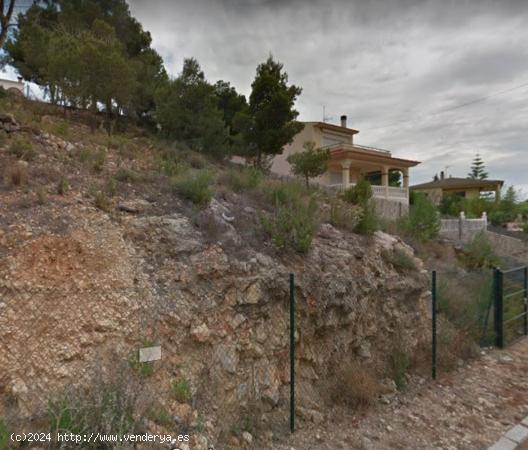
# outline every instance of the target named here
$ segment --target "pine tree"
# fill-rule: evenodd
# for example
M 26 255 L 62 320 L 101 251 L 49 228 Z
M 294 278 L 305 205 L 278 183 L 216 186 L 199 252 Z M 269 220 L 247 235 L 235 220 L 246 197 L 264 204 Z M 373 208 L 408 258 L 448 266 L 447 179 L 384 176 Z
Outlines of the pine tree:
M 488 178 L 488 172 L 485 171 L 485 164 L 481 158 L 479 153 L 477 153 L 474 158 L 471 167 L 471 171 L 468 175 L 468 178 L 475 179 L 483 180 Z
M 288 76 L 281 63 L 276 61 L 270 56 L 266 61 L 257 67 L 256 76 L 252 84 L 252 90 L 249 100 L 249 111 L 244 121 L 238 118 L 239 123 L 244 122 L 245 128 L 243 132 L 247 146 L 246 156 L 254 156 L 256 167 L 262 167 L 264 157 L 281 154 L 284 146 L 292 141 L 294 136 L 301 131 L 304 125 L 296 120 L 299 113 L 294 109 L 294 104 L 302 89 L 294 85 L 288 85 Z

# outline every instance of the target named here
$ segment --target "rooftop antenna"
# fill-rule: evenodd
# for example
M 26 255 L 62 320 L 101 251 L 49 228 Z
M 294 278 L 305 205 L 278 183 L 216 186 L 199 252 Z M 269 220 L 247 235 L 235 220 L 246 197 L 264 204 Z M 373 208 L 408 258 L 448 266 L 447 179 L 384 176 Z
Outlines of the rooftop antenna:
M 444 168 L 444 172 L 446 177 L 447 177 L 447 169 L 453 166 L 449 165 L 446 165 Z
M 327 122 L 333 119 L 334 118 L 330 116 L 326 116 L 325 104 L 324 106 L 323 104 L 323 122 Z

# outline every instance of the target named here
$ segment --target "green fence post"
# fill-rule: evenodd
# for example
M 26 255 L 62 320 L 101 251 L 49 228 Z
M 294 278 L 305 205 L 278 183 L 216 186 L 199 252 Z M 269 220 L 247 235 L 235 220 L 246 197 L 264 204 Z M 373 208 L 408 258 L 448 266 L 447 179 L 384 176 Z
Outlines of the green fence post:
M 527 265 L 524 269 L 524 336 L 528 335 L 528 267 Z
M 432 379 L 436 381 L 437 371 L 437 334 L 436 330 L 437 300 L 437 274 L 434 269 L 432 272 Z
M 503 275 L 502 271 L 498 268 L 496 268 L 494 273 L 495 281 L 494 323 L 494 327 L 496 335 L 496 346 L 501 349 L 504 347 L 503 324 Z
M 289 281 L 290 287 L 290 336 L 290 430 L 293 434 L 295 430 L 295 307 L 294 274 L 290 273 Z

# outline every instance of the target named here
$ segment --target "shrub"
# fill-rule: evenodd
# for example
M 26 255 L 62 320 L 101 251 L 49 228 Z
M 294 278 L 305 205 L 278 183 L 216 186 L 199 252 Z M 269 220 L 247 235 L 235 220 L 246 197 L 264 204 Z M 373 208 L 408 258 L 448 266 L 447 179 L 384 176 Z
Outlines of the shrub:
M 474 272 L 462 275 L 443 273 L 439 274 L 439 280 L 437 290 L 437 306 L 438 312 L 444 315 L 456 328 L 470 332 L 476 341 L 481 338 L 482 326 L 492 295 L 492 280 L 491 271 L 488 270 L 480 272 Z
M 416 264 L 414 258 L 403 250 L 397 248 L 392 251 L 384 251 L 382 256 L 398 270 L 416 270 Z
M 510 186 L 504 195 L 490 214 L 490 219 L 493 225 L 500 226 L 508 222 L 512 222 L 516 220 L 517 216 L 521 211 L 521 207 L 518 202 L 518 194 L 514 187 Z
M 7 449 L 10 442 L 10 433 L 6 424 L 4 420 L 0 419 L 0 450 L 2 450 Z
M 479 348 L 471 334 L 471 330 L 458 328 L 444 317 L 440 316 L 437 321 L 437 364 L 440 370 L 445 371 L 453 370 L 457 367 L 460 360 L 466 360 L 477 357 L 479 353 Z
M 362 206 L 363 210 L 361 217 L 358 223 L 354 229 L 354 231 L 360 234 L 371 235 L 379 229 L 379 219 L 376 213 L 374 204 L 372 200 L 369 200 Z
M 17 162 L 8 168 L 5 173 L 5 180 L 8 185 L 15 186 L 20 186 L 24 185 L 27 181 L 28 175 L 27 170 L 27 166 L 21 162 Z
M 161 159 L 159 163 L 159 170 L 164 174 L 168 176 L 174 176 L 181 172 L 184 167 L 181 162 L 176 161 L 172 159 Z
M 513 222 L 516 218 L 518 214 L 514 211 L 511 211 L 498 209 L 491 212 L 489 218 L 492 224 L 496 226 L 500 226 L 504 225 L 509 222 Z
M 270 236 L 272 243 L 280 250 L 285 250 L 292 249 L 300 253 L 307 253 L 310 249 L 313 238 L 317 230 L 317 224 L 316 215 L 318 204 L 313 196 L 306 200 L 300 193 L 304 191 L 295 183 L 286 183 L 272 190 L 272 197 L 275 207 L 270 217 L 262 219 L 262 224 L 265 232 Z
M 114 177 L 110 177 L 107 181 L 106 186 L 106 191 L 109 196 L 114 197 L 117 192 L 117 181 Z
M 79 159 L 81 163 L 89 165 L 93 171 L 93 172 L 98 173 L 102 171 L 104 167 L 106 160 L 106 153 L 103 149 L 99 149 L 95 151 L 93 151 L 87 148 L 83 148 L 79 153 Z
M 58 183 L 57 188 L 57 193 L 60 195 L 65 195 L 68 191 L 70 186 L 68 181 L 65 177 L 61 177 Z
M 440 229 L 440 221 L 438 211 L 432 202 L 423 194 L 418 194 L 415 198 L 415 203 L 410 212 L 409 216 L 405 222 L 405 226 L 410 233 L 421 242 L 426 242 L 437 237 Z
M 47 194 L 44 188 L 39 188 L 37 191 L 37 200 L 39 205 L 44 205 L 47 201 Z
M 358 206 L 351 205 L 339 199 L 332 198 L 330 202 L 329 221 L 333 226 L 351 231 L 354 231 L 362 218 L 363 210 Z
M 355 232 L 361 234 L 372 235 L 379 227 L 379 219 L 376 213 L 374 203 L 372 199 L 373 195 L 372 187 L 368 180 L 362 179 L 354 186 L 344 191 L 342 195 L 343 200 L 350 203 L 361 206 L 363 210 L 361 217 L 354 229 Z
M 192 394 L 191 387 L 189 380 L 185 378 L 181 378 L 173 381 L 171 387 L 174 398 L 180 403 L 186 403 L 190 402 L 192 398 Z
M 484 212 L 489 213 L 491 212 L 494 206 L 494 202 L 490 199 L 478 197 L 466 199 L 463 203 L 464 210 L 468 218 L 480 218 Z
M 443 215 L 458 217 L 460 212 L 464 210 L 464 206 L 463 205 L 464 201 L 463 197 L 456 195 L 452 194 L 444 195 L 441 201 L 439 206 L 439 210 Z M 412 192 L 416 195 L 416 191 L 410 191 Z
M 391 352 L 389 353 L 388 366 L 390 376 L 395 383 L 398 390 L 403 390 L 406 386 L 406 375 L 408 370 L 410 366 L 410 358 L 406 351 L 399 344 L 395 344 Z
M 481 231 L 473 238 L 471 242 L 464 247 L 464 255 L 463 259 L 467 267 L 472 269 L 477 268 L 490 268 L 499 265 L 500 260 L 495 253 L 491 244 L 484 231 Z
M 111 204 L 110 201 L 104 192 L 100 191 L 95 193 L 94 202 L 94 204 L 97 208 L 102 210 L 106 212 L 110 212 L 111 208 Z
M 138 414 L 137 393 L 139 389 L 130 385 L 130 374 L 117 379 L 107 381 L 99 377 L 95 380 L 86 389 L 76 388 L 71 388 L 51 398 L 48 405 L 48 416 L 51 432 L 82 434 L 98 433 L 107 435 L 114 434 L 120 435 L 135 431 L 138 425 L 135 421 Z M 83 442 L 82 446 L 86 448 L 109 449 L 115 448 L 115 443 L 109 442 Z
M 133 170 L 124 168 L 119 168 L 114 175 L 115 179 L 120 182 L 124 182 L 133 183 L 139 180 L 139 174 Z
M 103 171 L 104 165 L 106 161 L 106 153 L 104 150 L 100 149 L 94 153 L 92 157 L 91 166 L 92 164 L 92 170 L 97 173 L 99 173 Z
M 139 356 L 139 351 L 135 350 L 130 355 L 128 358 L 128 363 L 131 369 L 138 375 L 143 378 L 150 377 L 154 372 L 154 365 L 150 362 L 144 362 L 140 361 Z M 153 344 L 147 343 L 143 343 L 144 346 L 147 347 L 151 346 Z
M 263 176 L 262 172 L 254 168 L 240 168 L 242 169 L 233 168 L 223 173 L 219 180 L 222 184 L 226 184 L 229 188 L 235 192 L 241 192 L 254 189 L 260 184 Z
M 168 427 L 173 425 L 173 419 L 169 411 L 162 405 L 157 405 L 152 407 L 149 411 L 148 415 L 150 419 L 155 423 L 162 426 Z
M 522 226 L 523 231 L 524 233 L 528 233 L 528 222 L 525 222 Z
M 346 201 L 357 205 L 364 206 L 370 201 L 373 196 L 372 185 L 366 180 L 362 179 L 354 186 L 344 191 L 342 195 L 343 199 Z
M 175 191 L 183 198 L 189 200 L 194 204 L 200 207 L 204 207 L 208 205 L 211 200 L 213 193 L 210 186 L 212 181 L 211 175 L 205 171 L 198 171 L 196 172 L 186 173 L 172 179 L 172 185 Z
M 197 169 L 202 169 L 206 167 L 207 162 L 204 156 L 196 152 L 190 151 L 188 151 L 184 153 L 184 158 L 192 168 Z
M 36 157 L 36 153 L 30 141 L 20 138 L 16 138 L 11 144 L 9 148 L 9 153 L 14 156 L 18 158 L 26 161 L 30 161 Z
M 50 127 L 50 131 L 54 134 L 59 136 L 66 137 L 69 135 L 70 127 L 69 123 L 65 121 L 57 121 L 59 122 L 54 122 L 52 126 Z
M 372 405 L 383 391 L 381 385 L 374 376 L 373 372 L 362 366 L 358 363 L 349 363 L 337 372 L 335 385 L 332 388 L 331 396 L 334 401 L 338 401 L 355 408 L 362 407 L 366 407 Z

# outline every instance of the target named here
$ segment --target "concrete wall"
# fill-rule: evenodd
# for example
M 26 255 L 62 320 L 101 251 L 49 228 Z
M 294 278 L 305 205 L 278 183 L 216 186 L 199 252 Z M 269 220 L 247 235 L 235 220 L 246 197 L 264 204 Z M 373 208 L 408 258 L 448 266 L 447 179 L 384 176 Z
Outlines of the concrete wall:
M 495 251 L 499 256 L 516 258 L 528 262 L 528 241 L 524 241 L 520 239 L 489 231 L 486 232 L 487 236 Z
M 335 131 L 327 130 L 323 130 L 314 126 L 319 122 L 305 122 L 303 130 L 297 134 L 291 144 L 286 145 L 283 150 L 283 153 L 274 157 L 271 169 L 272 172 L 278 175 L 291 175 L 291 166 L 287 161 L 287 157 L 293 153 L 302 152 L 304 143 L 308 141 L 313 141 L 317 147 L 323 147 L 330 144 L 339 142 L 352 143 L 352 135 L 348 134 L 341 134 Z M 316 179 L 315 181 L 322 184 L 332 184 L 332 180 L 336 175 L 332 176 L 329 172 L 333 170 L 331 168 L 329 171 Z M 339 169 L 339 183 L 341 179 L 341 169 Z
M 387 220 L 396 220 L 401 217 L 408 215 L 409 209 L 409 205 L 398 201 L 380 198 L 373 198 L 375 206 L 376 213 L 381 217 Z
M 270 171 L 278 175 L 291 175 L 290 165 L 286 160 L 289 155 L 302 151 L 304 143 L 308 141 L 312 141 L 316 143 L 316 146 L 321 146 L 322 137 L 320 130 L 314 127 L 312 123 L 305 123 L 303 130 L 297 134 L 291 144 L 285 146 L 282 154 L 275 156 Z
M 484 214 L 483 217 L 479 219 L 468 219 L 464 218 L 452 219 L 442 219 L 439 234 L 443 238 L 463 243 L 468 243 L 479 233 L 487 230 L 487 218 Z
M 16 81 L 0 79 L 0 86 L 4 88 L 5 90 L 9 90 L 19 92 L 22 94 L 24 93 L 24 84 L 25 83 Z

